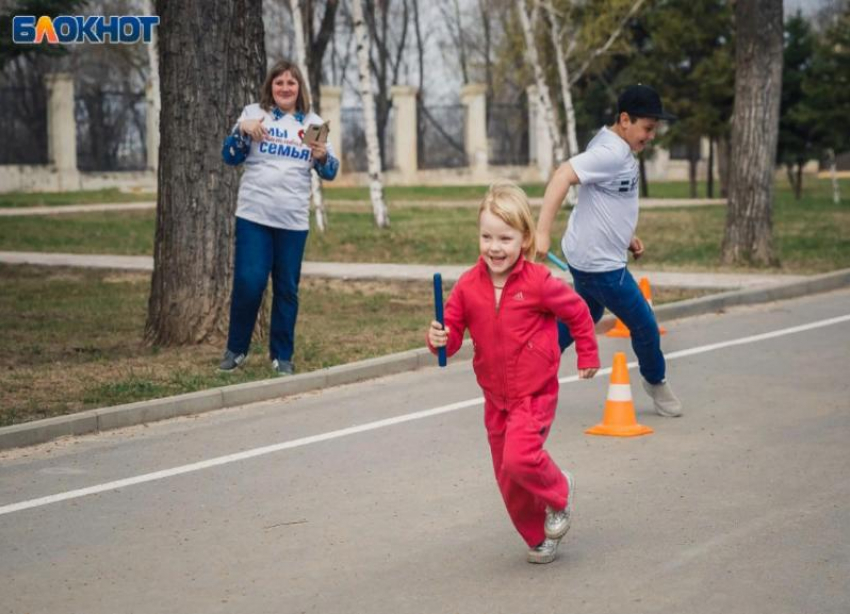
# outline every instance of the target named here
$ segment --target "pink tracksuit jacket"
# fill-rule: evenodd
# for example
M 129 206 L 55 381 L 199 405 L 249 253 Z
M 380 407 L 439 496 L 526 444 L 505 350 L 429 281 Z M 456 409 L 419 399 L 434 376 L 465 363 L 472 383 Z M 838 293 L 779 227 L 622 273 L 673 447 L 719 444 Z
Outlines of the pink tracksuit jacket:
M 586 304 L 565 282 L 552 276 L 545 266 L 528 262 L 521 256 L 505 283 L 498 308 L 495 301 L 495 291 L 484 259 L 461 276 L 445 306 L 445 324 L 449 331 L 447 356 L 458 352 L 468 327 L 474 346 L 473 369 L 485 396 L 485 422 L 497 481 L 509 514 L 517 530 L 529 546 L 534 547 L 544 540 L 545 506 L 560 510 L 566 505 L 568 488 L 565 476 L 543 448 L 553 420 L 558 398 L 558 373 L 560 358 L 556 320 L 560 319 L 568 325 L 575 341 L 579 369 L 600 367 L 593 322 Z

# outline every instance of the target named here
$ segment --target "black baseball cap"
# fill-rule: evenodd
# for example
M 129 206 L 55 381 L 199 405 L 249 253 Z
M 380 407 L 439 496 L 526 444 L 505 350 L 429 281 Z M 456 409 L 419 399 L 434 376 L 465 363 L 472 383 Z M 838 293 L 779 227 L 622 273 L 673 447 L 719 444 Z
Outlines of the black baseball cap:
M 618 115 L 624 111 L 635 117 L 641 117 L 669 121 L 675 121 L 677 117 L 664 111 L 660 96 L 655 89 L 645 85 L 640 84 L 630 86 L 623 91 L 618 99 Z

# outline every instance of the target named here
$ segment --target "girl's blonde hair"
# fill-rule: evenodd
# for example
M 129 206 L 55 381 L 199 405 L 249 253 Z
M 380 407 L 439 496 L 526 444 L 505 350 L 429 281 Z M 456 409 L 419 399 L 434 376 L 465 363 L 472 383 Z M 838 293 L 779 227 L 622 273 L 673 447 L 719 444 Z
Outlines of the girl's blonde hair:
M 527 260 L 534 261 L 536 255 L 535 224 L 526 194 L 518 185 L 511 181 L 501 179 L 490 186 L 479 207 L 479 218 L 485 210 L 499 218 L 511 227 L 521 232 L 523 236 L 523 254 Z

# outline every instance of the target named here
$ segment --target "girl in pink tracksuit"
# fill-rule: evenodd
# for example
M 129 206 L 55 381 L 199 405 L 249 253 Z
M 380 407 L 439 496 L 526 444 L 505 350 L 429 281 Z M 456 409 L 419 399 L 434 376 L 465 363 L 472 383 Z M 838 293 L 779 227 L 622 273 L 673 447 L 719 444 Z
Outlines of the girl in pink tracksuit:
M 445 306 L 445 327 L 432 321 L 427 340 L 432 351 L 445 346 L 449 357 L 459 350 L 467 327 L 474 345 L 473 367 L 485 397 L 485 420 L 496 479 L 512 522 L 529 547 L 528 561 L 536 564 L 553 561 L 558 543 L 569 528 L 573 499 L 573 480 L 571 474 L 562 472 L 544 449 L 557 406 L 560 353 L 556 320 L 566 321 L 577 346 L 579 377 L 585 379 L 595 376 L 599 362 L 593 322 L 586 304 L 565 282 L 552 276 L 547 268 L 528 259 L 535 255 L 535 226 L 525 193 L 513 183 L 503 182 L 492 185 L 479 208 L 479 262 L 461 276 Z

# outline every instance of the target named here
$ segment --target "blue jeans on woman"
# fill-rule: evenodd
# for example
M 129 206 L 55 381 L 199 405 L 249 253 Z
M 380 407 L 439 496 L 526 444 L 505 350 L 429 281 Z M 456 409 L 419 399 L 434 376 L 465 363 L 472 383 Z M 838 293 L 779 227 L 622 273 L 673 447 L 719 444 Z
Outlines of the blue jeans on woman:
M 666 367 L 664 356 L 661 350 L 658 326 L 653 312 L 630 272 L 625 268 L 608 272 L 596 273 L 582 272 L 569 266 L 573 279 L 574 289 L 587 303 L 594 322 L 599 322 L 606 307 L 630 329 L 632 346 L 638 359 L 640 372 L 644 379 L 651 384 L 658 384 L 664 380 Z M 573 343 L 568 326 L 558 321 L 559 343 L 562 352 Z
M 298 288 L 303 257 L 308 231 L 295 231 L 270 227 L 236 217 L 236 230 L 234 280 L 231 301 L 229 334 L 227 348 L 237 354 L 247 354 L 261 301 L 271 272 L 273 293 L 270 333 L 270 359 L 291 361 L 294 350 L 294 333 L 298 310 Z

